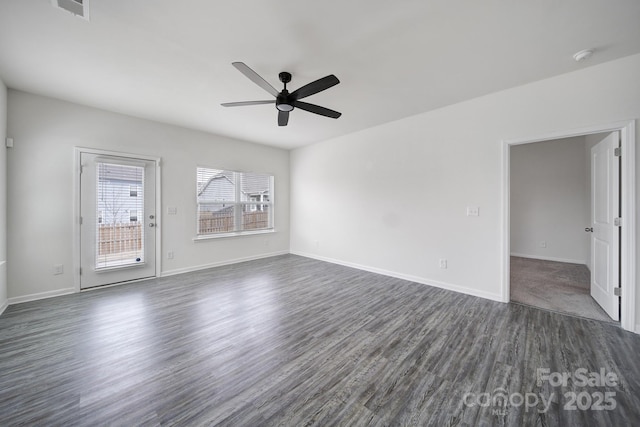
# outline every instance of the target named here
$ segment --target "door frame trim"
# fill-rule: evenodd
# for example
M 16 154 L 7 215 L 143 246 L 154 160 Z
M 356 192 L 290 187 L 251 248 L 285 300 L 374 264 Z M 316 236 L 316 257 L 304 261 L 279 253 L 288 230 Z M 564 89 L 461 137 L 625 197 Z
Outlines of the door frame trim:
M 636 268 L 635 264 L 636 250 L 636 191 L 635 150 L 636 138 L 635 119 L 592 126 L 572 130 L 560 131 L 529 137 L 501 141 L 502 145 L 502 258 L 501 301 L 508 303 L 510 299 L 510 147 L 518 145 L 616 131 L 620 131 L 622 154 L 622 168 L 621 189 L 623 226 L 621 236 L 621 282 L 623 286 L 623 295 L 621 303 L 621 327 L 629 331 L 640 333 L 636 328 Z
M 73 274 L 74 288 L 76 293 L 87 291 L 94 288 L 81 289 L 80 277 L 81 257 L 80 200 L 81 195 L 80 188 L 80 176 L 81 154 L 91 154 L 125 158 L 130 159 L 137 159 L 155 162 L 156 170 L 155 178 L 156 182 L 155 200 L 156 216 L 155 263 L 154 277 L 159 277 L 162 270 L 161 260 L 162 261 L 161 223 L 162 219 L 161 198 L 161 158 L 157 157 L 131 153 L 120 152 L 84 147 L 74 147 L 74 163 L 73 184 L 74 188 L 73 213 Z M 131 282 L 123 282 L 117 284 L 105 286 L 114 286 Z M 132 283 L 140 279 L 131 281 Z

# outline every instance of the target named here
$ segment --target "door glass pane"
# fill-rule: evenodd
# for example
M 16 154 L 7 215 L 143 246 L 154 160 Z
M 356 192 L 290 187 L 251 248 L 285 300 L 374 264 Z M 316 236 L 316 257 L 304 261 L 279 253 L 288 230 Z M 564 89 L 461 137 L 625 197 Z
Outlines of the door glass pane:
M 143 196 L 144 186 L 144 167 L 106 163 L 97 163 L 97 169 L 96 218 L 100 219 L 96 222 L 96 269 L 109 268 L 132 265 L 144 262 L 144 200 Z

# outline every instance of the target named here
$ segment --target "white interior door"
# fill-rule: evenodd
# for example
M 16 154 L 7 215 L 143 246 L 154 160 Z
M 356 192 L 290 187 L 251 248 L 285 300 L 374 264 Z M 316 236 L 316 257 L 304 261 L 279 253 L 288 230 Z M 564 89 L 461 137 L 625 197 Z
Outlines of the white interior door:
M 619 229 L 614 222 L 619 215 L 620 175 L 619 158 L 615 156 L 614 150 L 619 146 L 618 132 L 613 132 L 606 137 L 591 149 L 591 214 L 592 222 L 591 245 L 591 295 L 613 320 L 619 321 L 619 297 L 614 294 L 615 288 L 619 286 L 620 280 L 619 258 L 620 260 Z
M 156 220 L 155 222 L 156 166 L 154 161 L 132 158 L 81 153 L 80 158 L 81 169 L 80 174 L 80 255 L 81 259 L 80 286 L 83 289 L 156 276 L 155 258 Z

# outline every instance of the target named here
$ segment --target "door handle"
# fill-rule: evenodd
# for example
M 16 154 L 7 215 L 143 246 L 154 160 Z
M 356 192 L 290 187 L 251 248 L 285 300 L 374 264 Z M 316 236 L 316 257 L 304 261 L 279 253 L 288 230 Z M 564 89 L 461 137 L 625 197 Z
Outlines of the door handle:
M 153 223 L 149 223 L 149 227 L 155 227 L 155 224 Z
M 591 227 L 587 227 L 586 229 L 585 227 L 585 232 L 593 232 L 593 228 Z

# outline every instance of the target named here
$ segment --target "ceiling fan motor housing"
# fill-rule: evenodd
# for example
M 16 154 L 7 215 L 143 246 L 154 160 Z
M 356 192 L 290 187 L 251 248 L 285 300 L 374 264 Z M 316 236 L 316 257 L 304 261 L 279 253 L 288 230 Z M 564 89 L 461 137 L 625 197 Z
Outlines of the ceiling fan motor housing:
M 289 93 L 285 88 L 276 98 L 276 108 L 281 111 L 291 111 L 295 108 L 292 104 L 294 100 L 290 99 Z
M 291 82 L 292 76 L 289 72 L 284 71 L 279 73 L 279 77 L 280 81 L 284 84 L 284 88 L 276 98 L 276 108 L 280 111 L 286 111 L 284 112 L 292 111 L 294 108 L 292 102 L 289 98 L 289 93 L 286 88 L 287 83 Z

